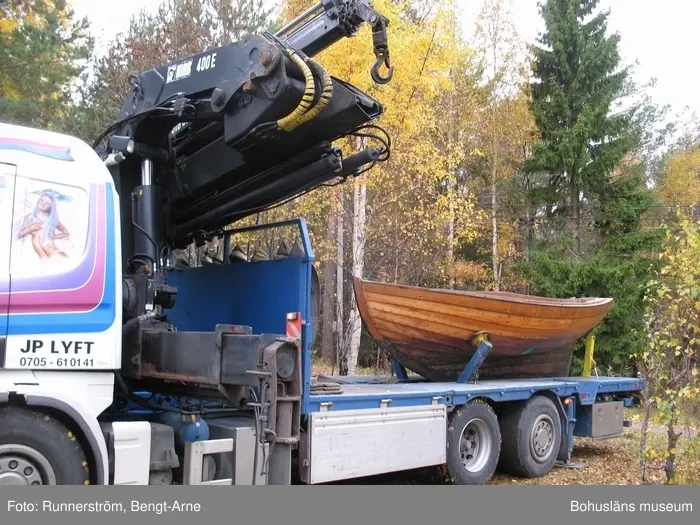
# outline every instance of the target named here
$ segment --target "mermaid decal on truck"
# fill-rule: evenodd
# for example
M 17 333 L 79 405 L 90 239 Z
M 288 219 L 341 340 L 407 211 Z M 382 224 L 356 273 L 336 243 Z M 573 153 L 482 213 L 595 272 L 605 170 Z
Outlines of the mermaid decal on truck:
M 11 270 L 17 277 L 35 275 L 61 274 L 74 271 L 86 255 L 88 236 L 89 197 L 85 188 L 55 181 L 53 177 L 43 176 L 41 169 L 56 161 L 46 159 L 35 159 L 32 164 L 20 164 L 14 195 L 11 256 Z M 66 172 L 66 168 L 55 166 L 57 172 Z
M 27 236 L 31 236 L 32 247 L 40 259 L 46 259 L 58 256 L 68 258 L 67 253 L 57 245 L 55 241 L 68 238 L 70 234 L 59 218 L 57 199 L 61 195 L 45 189 L 40 194 L 31 214 L 26 215 L 17 236 L 19 240 Z

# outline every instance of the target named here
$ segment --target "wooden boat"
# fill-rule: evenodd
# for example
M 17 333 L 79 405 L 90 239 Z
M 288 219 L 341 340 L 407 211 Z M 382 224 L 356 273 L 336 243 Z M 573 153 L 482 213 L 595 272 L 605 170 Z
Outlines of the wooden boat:
M 475 335 L 486 331 L 493 346 L 479 370 L 479 379 L 512 379 L 534 377 L 565 377 L 569 375 L 576 342 L 601 322 L 611 307 L 614 300 L 607 298 L 589 298 L 555 299 L 504 292 L 471 292 L 423 288 L 375 282 L 354 278 L 354 290 L 360 314 L 370 335 L 378 345 L 400 364 L 429 380 L 438 381 L 456 381 L 478 347 Z

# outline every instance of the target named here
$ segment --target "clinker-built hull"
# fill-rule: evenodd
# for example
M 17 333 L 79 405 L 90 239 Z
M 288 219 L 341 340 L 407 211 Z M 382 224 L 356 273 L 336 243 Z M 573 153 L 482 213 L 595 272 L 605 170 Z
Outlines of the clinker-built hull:
M 482 331 L 488 333 L 493 347 L 479 369 L 479 379 L 512 379 L 534 377 L 564 377 L 569 375 L 576 342 L 601 322 L 611 307 L 614 300 L 607 298 L 556 299 L 502 292 L 471 292 L 431 289 L 374 282 L 354 278 L 354 290 L 360 314 L 372 338 L 397 362 L 427 379 L 435 381 L 456 381 L 476 350 L 474 336 Z

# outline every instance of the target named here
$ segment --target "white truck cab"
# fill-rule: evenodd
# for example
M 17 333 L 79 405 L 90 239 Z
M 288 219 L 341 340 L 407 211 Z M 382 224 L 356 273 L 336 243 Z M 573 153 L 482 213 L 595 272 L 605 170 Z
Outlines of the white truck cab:
M 0 427 L 0 464 L 18 461 L 7 442 L 6 433 L 26 433 L 23 447 L 32 447 L 37 465 L 46 464 L 47 460 L 78 454 L 75 444 L 78 433 L 71 425 L 80 425 L 85 444 L 97 459 L 93 469 L 94 481 L 104 479 L 108 470 L 106 446 L 96 418 L 113 402 L 114 373 L 121 363 L 121 268 L 116 262 L 121 258 L 119 204 L 110 173 L 96 153 L 85 143 L 76 138 L 53 132 L 2 123 L 0 130 L 0 401 L 13 401 L 3 407 L 3 423 Z M 59 483 L 67 474 L 73 481 L 89 475 L 80 468 L 50 474 Z M 43 417 L 32 417 L 30 410 L 44 410 Z M 10 476 L 9 469 L 0 469 L 0 478 Z M 27 472 L 41 469 L 27 466 Z

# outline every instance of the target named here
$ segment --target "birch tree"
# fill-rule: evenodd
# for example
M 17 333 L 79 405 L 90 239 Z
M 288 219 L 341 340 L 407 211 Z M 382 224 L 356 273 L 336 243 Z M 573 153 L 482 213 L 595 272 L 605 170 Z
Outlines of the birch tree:
M 353 38 L 344 40 L 320 54 L 317 59 L 331 74 L 347 80 L 382 102 L 387 110 L 378 124 L 390 134 L 392 143 L 390 158 L 341 190 L 324 192 L 329 199 L 344 195 L 343 205 L 339 210 L 347 236 L 337 229 L 338 245 L 334 251 L 342 274 L 336 277 L 336 297 L 346 297 L 342 323 L 344 334 L 340 353 L 347 358 L 347 373 L 353 373 L 356 369 L 361 341 L 361 321 L 350 285 L 353 276 L 419 284 L 431 282 L 441 273 L 449 242 L 445 227 L 454 213 L 452 238 L 457 242 L 473 233 L 473 214 L 475 207 L 473 196 L 464 192 L 444 191 L 447 152 L 441 148 L 444 128 L 439 111 L 448 94 L 459 95 L 460 79 L 451 74 L 469 51 L 456 36 L 455 6 L 448 2 L 427 1 L 422 3 L 375 0 L 374 7 L 390 19 L 389 44 L 396 69 L 391 83 L 379 87 L 371 81 L 369 70 L 375 60 L 371 52 L 371 30 L 367 25 Z M 282 10 L 284 22 L 309 7 L 313 3 L 288 0 Z M 357 136 L 341 141 L 348 152 L 358 149 Z M 378 142 L 366 138 L 364 146 L 379 146 Z
M 526 106 L 526 94 L 521 90 L 526 79 L 525 71 L 527 55 L 523 43 L 519 37 L 512 18 L 512 0 L 486 0 L 477 20 L 476 35 L 484 58 L 487 63 L 485 113 L 481 122 L 479 146 L 476 156 L 481 157 L 484 163 L 484 178 L 490 192 L 491 250 L 493 284 L 495 291 L 500 289 L 503 267 L 502 255 L 503 249 L 500 242 L 499 183 L 506 179 L 513 177 L 524 161 L 524 145 L 528 143 L 534 132 L 534 122 Z

